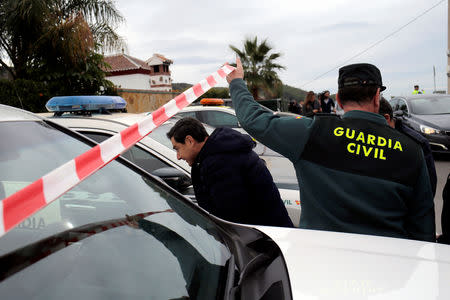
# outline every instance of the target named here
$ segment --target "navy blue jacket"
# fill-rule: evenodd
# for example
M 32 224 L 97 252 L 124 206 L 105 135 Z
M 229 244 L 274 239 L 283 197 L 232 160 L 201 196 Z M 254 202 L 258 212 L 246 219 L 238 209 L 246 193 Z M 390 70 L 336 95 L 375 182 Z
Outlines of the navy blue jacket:
M 437 184 L 437 177 L 434 160 L 432 153 L 431 148 L 427 139 L 417 132 L 410 128 L 404 125 L 401 119 L 395 119 L 395 128 L 399 131 L 408 136 L 418 143 L 421 147 L 423 151 L 426 164 L 429 176 L 433 194 L 433 198 L 435 196 Z
M 264 163 L 252 149 L 255 144 L 248 135 L 244 135 L 230 128 L 218 128 L 209 137 L 199 153 L 192 167 L 191 175 L 196 198 L 200 206 L 212 214 L 227 221 L 248 224 L 274 226 L 293 227 L 278 190 L 274 183 L 271 175 Z

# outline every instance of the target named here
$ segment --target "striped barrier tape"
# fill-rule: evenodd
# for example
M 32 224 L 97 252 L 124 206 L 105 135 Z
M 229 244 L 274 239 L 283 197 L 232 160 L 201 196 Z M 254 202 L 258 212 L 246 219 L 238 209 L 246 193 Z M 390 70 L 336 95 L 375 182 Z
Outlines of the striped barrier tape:
M 0 237 L 37 211 L 47 205 L 72 188 L 127 150 L 179 111 L 188 105 L 227 76 L 235 69 L 228 65 L 224 65 L 217 71 L 173 99 L 140 121 L 122 131 L 54 170 L 17 192 L 2 200 L 0 204 Z

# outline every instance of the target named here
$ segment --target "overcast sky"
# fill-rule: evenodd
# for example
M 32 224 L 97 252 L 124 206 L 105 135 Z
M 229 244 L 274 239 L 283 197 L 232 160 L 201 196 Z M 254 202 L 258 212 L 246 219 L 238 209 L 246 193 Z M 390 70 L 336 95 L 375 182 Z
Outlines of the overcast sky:
M 146 0 L 115 0 L 116 6 L 127 21 L 117 29 L 127 42 L 129 55 L 145 60 L 158 52 L 173 60 L 171 69 L 174 82 L 196 83 L 219 68 L 223 62 L 234 62 L 235 57 L 229 45 L 233 45 L 241 49 L 245 38 L 256 36 L 260 39 L 267 39 L 275 51 L 284 54 L 278 62 L 287 68 L 278 74 L 284 83 L 296 87 L 317 92 L 327 89 L 334 94 L 337 90 L 338 67 L 346 64 L 364 62 L 375 64 L 381 70 L 386 96 L 411 94 L 414 84 L 418 84 L 429 94 L 434 90 L 433 65 L 436 69 L 436 89 L 447 89 L 447 0 L 427 13 L 422 14 L 442 0 L 379 0 L 375 1 L 347 0 L 228 0 L 224 1 Z M 395 34 L 356 58 L 346 61 L 396 31 L 420 15 L 422 16 Z M 314 81 L 315 78 L 330 70 L 331 72 Z

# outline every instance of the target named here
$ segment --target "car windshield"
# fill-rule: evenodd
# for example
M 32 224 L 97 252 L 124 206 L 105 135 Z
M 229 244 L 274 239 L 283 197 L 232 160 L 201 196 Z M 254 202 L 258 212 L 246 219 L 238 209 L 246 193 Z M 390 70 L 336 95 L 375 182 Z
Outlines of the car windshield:
M 147 299 L 183 299 L 192 298 L 213 299 L 218 298 L 217 291 L 222 290 L 224 267 L 231 255 L 216 224 L 186 201 L 153 178 L 134 170 L 123 162 L 113 161 L 44 208 L 31 216 L 0 238 L 0 294 L 6 299 Z M 40 121 L 11 121 L 0 123 L 0 135 L 5 142 L 0 144 L 0 199 L 4 198 L 33 182 L 57 167 L 88 150 L 87 144 Z
M 426 97 L 414 99 L 410 99 L 412 113 L 420 115 L 441 114 L 450 114 L 450 96 L 444 96 L 442 97 Z

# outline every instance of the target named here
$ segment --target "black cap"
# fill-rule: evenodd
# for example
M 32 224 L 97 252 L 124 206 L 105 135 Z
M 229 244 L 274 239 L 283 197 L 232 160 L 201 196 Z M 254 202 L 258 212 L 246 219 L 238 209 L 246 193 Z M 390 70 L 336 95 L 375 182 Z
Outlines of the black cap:
M 345 66 L 339 69 L 338 87 L 341 88 L 345 87 L 358 85 L 362 86 L 367 85 L 375 85 L 380 87 L 380 91 L 386 90 L 386 87 L 382 85 L 382 79 L 380 71 L 377 67 L 371 64 L 363 63 L 358 64 L 354 64 Z

